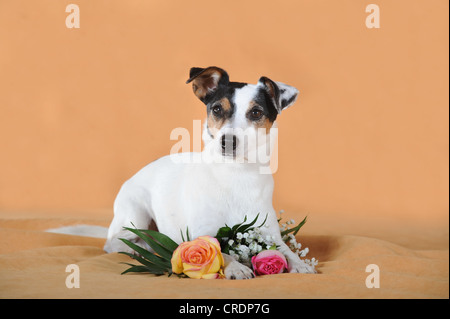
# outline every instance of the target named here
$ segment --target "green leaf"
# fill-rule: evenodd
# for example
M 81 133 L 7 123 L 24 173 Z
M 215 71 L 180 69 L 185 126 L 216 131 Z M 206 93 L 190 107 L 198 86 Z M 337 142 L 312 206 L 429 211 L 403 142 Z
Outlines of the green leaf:
M 258 228 L 262 227 L 265 223 L 267 220 L 268 214 L 266 214 L 266 216 L 264 220 L 261 224 L 262 225 L 258 226 Z
M 286 230 L 280 233 L 282 237 L 292 232 L 294 232 L 293 235 L 295 236 L 303 225 L 306 223 L 307 215 L 303 220 L 303 221 L 299 223 L 296 227 L 289 229 Z
M 132 224 L 134 228 L 123 227 L 127 230 L 133 233 L 146 242 L 155 253 L 147 250 L 124 238 L 118 238 L 134 251 L 138 254 L 134 254 L 126 252 L 118 252 L 124 254 L 141 263 L 143 265 L 137 265 L 126 263 L 125 264 L 131 266 L 121 274 L 125 274 L 131 272 L 136 272 L 140 273 L 144 272 L 148 272 L 155 275 L 161 275 L 168 273 L 169 276 L 173 274 L 172 269 L 171 260 L 173 253 L 178 246 L 172 239 L 165 235 L 156 231 L 144 229 L 137 229 L 133 223 Z M 189 233 L 187 229 L 187 235 L 189 239 Z
M 140 230 L 136 229 L 126 228 L 126 229 L 135 234 L 142 239 L 159 255 L 163 258 L 167 260 L 171 260 L 173 253 L 173 251 L 171 251 L 167 248 L 163 246 L 144 233 Z
M 227 226 L 219 228 L 219 229 L 215 237 L 215 238 L 219 240 L 219 243 L 222 239 L 223 238 L 231 238 L 233 233 L 231 228 Z
M 247 218 L 247 217 L 245 214 L 244 221 L 241 223 L 237 224 L 232 227 L 233 234 L 234 233 L 236 233 L 236 231 L 242 224 L 246 222 Z
M 294 228 L 295 230 L 294 234 L 293 235 L 295 236 L 303 225 L 306 223 L 307 217 L 307 215 L 303 220 L 303 221 L 299 223 L 299 225 Z
M 150 273 L 158 275 L 164 274 L 167 270 L 168 271 L 166 267 L 162 267 L 154 264 L 148 261 L 141 257 L 130 253 L 124 252 L 120 252 L 118 253 L 123 254 L 128 256 L 136 260 L 142 264 L 147 268 Z
M 186 240 L 183 233 L 181 229 L 180 230 L 181 235 L 182 239 L 183 242 L 190 241 L 191 241 L 189 233 L 189 230 L 187 226 L 186 229 Z
M 175 242 L 169 237 L 157 231 L 151 230 L 145 230 L 141 229 L 139 230 L 148 235 L 158 242 L 164 247 L 165 247 L 173 253 L 178 246 L 179 245 Z
M 259 213 L 258 213 L 254 220 L 248 224 L 246 224 L 242 225 L 243 223 L 241 225 L 241 226 L 237 228 L 236 233 L 240 232 L 243 233 L 247 231 L 252 226 L 255 224 L 259 216 Z M 245 216 L 244 222 L 246 221 L 247 216 Z
M 222 249 L 222 246 L 221 249 L 222 253 L 229 254 L 230 245 L 226 244 L 225 245 Z
M 189 230 L 187 226 L 186 229 L 186 236 L 188 241 L 191 241 L 189 233 Z
M 167 236 L 163 234 L 156 231 L 150 230 L 143 231 L 148 234 L 160 243 L 165 247 L 166 247 L 173 252 L 174 251 L 176 250 L 179 245 L 177 243 Z
M 219 228 L 219 229 L 215 237 L 219 242 L 221 247 L 221 251 L 224 253 L 228 254 L 229 252 L 229 246 L 227 242 L 227 240 L 232 238 L 233 237 L 233 233 L 231 228 L 227 226 Z
M 138 273 L 146 272 L 151 273 L 147 267 L 140 265 L 135 265 L 128 263 L 122 263 L 127 265 L 131 266 L 131 267 L 122 272 L 121 275 L 131 272 L 140 272 Z
M 171 263 L 168 261 L 158 256 L 139 246 L 133 243 L 128 240 L 123 238 L 119 238 L 119 239 L 131 248 L 137 252 L 144 258 L 151 262 L 152 263 L 163 268 L 164 269 L 171 269 Z M 143 262 L 139 260 L 141 263 Z
M 138 255 L 126 252 L 120 252 L 118 253 L 126 255 L 135 260 L 136 260 L 145 266 L 150 268 L 156 271 L 165 271 L 166 268 L 152 263 L 144 258 Z

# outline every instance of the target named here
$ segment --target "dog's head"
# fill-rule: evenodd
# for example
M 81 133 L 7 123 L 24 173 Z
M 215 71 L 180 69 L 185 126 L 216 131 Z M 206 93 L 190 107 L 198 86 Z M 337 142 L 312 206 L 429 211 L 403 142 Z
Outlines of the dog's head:
M 264 76 L 260 78 L 256 85 L 238 82 L 230 82 L 226 71 L 217 67 L 200 68 L 196 67 L 190 69 L 190 76 L 186 83 L 192 83 L 194 94 L 207 106 L 207 118 L 203 135 L 205 146 L 214 154 L 227 158 L 248 160 L 251 154 L 258 152 L 258 148 L 265 147 L 270 140 L 270 133 L 276 126 L 277 116 L 296 101 L 298 93 L 298 89 L 280 82 L 276 82 Z

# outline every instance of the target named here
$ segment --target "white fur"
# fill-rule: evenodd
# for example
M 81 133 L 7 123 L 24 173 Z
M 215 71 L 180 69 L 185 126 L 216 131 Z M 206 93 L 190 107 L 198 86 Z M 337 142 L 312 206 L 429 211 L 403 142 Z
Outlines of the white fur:
M 218 229 L 226 224 L 233 225 L 242 222 L 247 214 L 247 220 L 253 220 L 259 212 L 259 222 L 260 224 L 268 213 L 264 235 L 274 236 L 279 250 L 287 257 L 290 272 L 311 273 L 314 269 L 302 261 L 282 241 L 275 211 L 272 205 L 273 185 L 272 175 L 260 173 L 260 163 L 239 162 L 235 159 L 228 162 L 210 160 L 195 163 L 191 160 L 193 153 L 182 153 L 163 157 L 146 166 L 122 185 L 114 204 L 114 217 L 109 229 L 106 243 L 104 248 L 106 252 L 130 251 L 129 247 L 122 243 L 118 238 L 127 238 L 142 245 L 146 245 L 130 232 L 122 230 L 124 226 L 129 226 L 133 223 L 137 228 L 148 228 L 152 220 L 156 223 L 159 231 L 170 237 L 178 243 L 182 241 L 180 231 L 185 232 L 188 227 L 191 238 L 206 235 L 215 236 Z M 246 129 L 250 127 L 245 116 L 251 100 L 256 93 L 257 85 L 248 85 L 236 91 L 234 102 L 237 108 L 233 120 L 212 138 L 204 132 L 205 150 L 201 153 L 204 158 L 221 158 L 220 138 L 227 129 L 234 128 Z M 253 272 L 247 267 L 238 263 L 231 256 L 225 256 L 225 274 L 227 278 L 245 279 L 253 277 Z M 252 151 L 260 145 L 250 145 L 248 151 Z M 245 159 L 245 154 L 237 154 L 237 158 L 242 155 Z
M 237 106 L 234 118 L 233 119 L 233 127 L 242 129 L 246 129 L 250 127 L 246 118 L 245 115 L 248 110 L 250 102 L 254 99 L 257 92 L 257 86 L 249 84 L 235 91 L 234 99 L 233 103 Z

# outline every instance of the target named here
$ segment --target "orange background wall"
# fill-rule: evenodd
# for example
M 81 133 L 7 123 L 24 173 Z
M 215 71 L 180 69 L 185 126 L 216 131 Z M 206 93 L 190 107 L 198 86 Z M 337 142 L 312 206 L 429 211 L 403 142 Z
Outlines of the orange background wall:
M 36 1 L 0 0 L 0 211 L 81 211 L 103 209 L 110 211 L 115 195 L 123 182 L 150 161 L 167 154 L 174 143 L 168 137 L 174 127 L 185 127 L 192 131 L 192 120 L 205 118 L 204 106 L 192 93 L 191 86 L 185 84 L 190 67 L 216 65 L 228 71 L 231 80 L 255 83 L 261 75 L 296 86 L 301 92 L 298 102 L 279 117 L 279 168 L 275 176 L 275 208 L 295 211 L 297 215 L 343 214 L 369 220 L 375 216 L 398 221 L 434 221 L 448 226 L 448 110 L 448 0 L 371 1 L 216 1 L 212 0 L 174 1 L 115 1 L 83 0 L 61 1 L 42 0 Z M 67 29 L 65 6 L 74 2 L 80 6 L 81 29 Z M 365 6 L 374 2 L 380 6 L 381 29 L 367 29 Z

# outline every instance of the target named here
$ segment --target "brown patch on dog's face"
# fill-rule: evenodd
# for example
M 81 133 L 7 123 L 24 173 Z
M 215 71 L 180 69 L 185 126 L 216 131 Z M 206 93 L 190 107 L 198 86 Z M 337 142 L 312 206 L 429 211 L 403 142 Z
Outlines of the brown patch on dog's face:
M 224 97 L 223 98 L 219 100 L 220 105 L 221 104 L 224 111 L 227 115 L 231 115 L 231 108 L 232 110 L 231 104 L 228 98 Z
M 271 129 L 273 125 L 273 121 L 272 123 L 268 118 L 266 118 L 262 121 L 261 121 L 254 125 L 257 129 L 260 128 L 264 128 L 266 132 L 266 134 L 269 134 Z
M 264 128 L 266 132 L 266 134 L 269 134 L 272 127 L 274 121 L 269 118 L 264 112 L 264 108 L 259 105 L 256 101 L 252 100 L 253 101 L 250 101 L 247 113 L 247 118 L 254 126 L 257 131 L 260 128 Z
M 224 97 L 219 100 L 213 103 L 210 108 L 208 112 L 207 122 L 207 126 L 210 134 L 214 138 L 216 134 L 231 117 L 232 113 L 232 107 L 230 102 L 228 98 Z
M 210 113 L 207 118 L 207 126 L 209 133 L 212 137 L 213 138 L 215 138 L 216 133 L 219 131 L 225 122 L 225 120 L 223 119 L 218 119 L 211 113 Z

